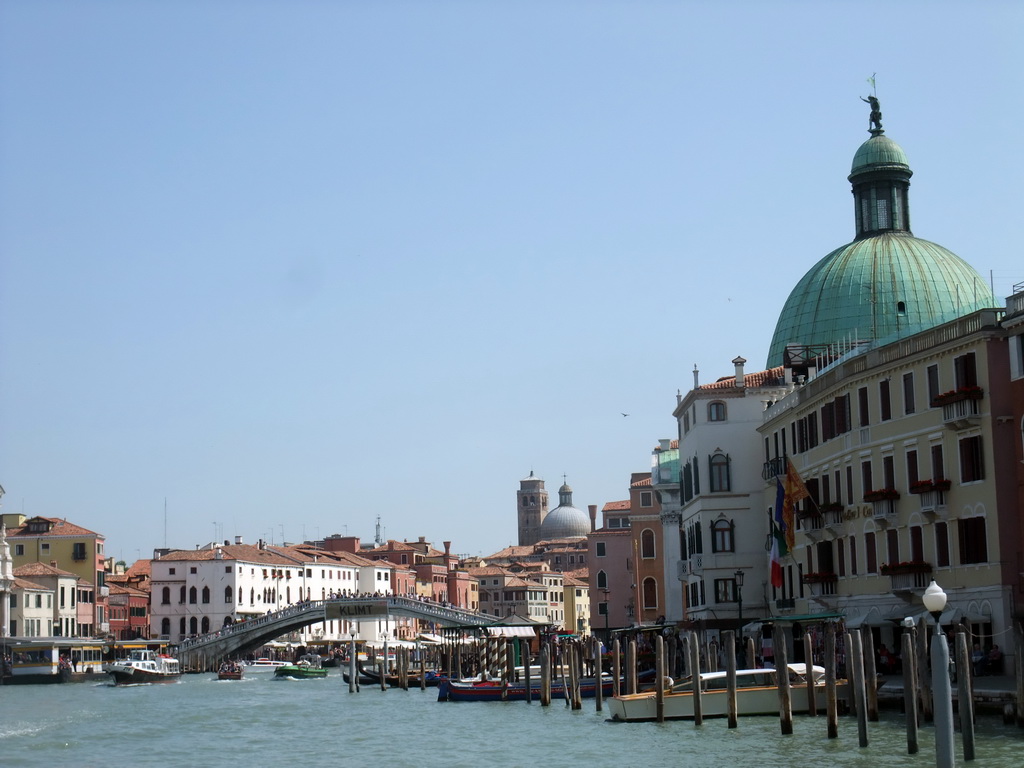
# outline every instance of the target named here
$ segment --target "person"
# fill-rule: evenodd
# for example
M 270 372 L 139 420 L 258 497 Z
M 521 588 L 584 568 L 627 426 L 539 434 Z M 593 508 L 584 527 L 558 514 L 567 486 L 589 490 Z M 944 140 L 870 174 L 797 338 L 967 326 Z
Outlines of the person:
M 971 661 L 975 676 L 979 676 L 984 675 L 985 671 L 984 669 L 986 657 L 978 643 L 974 643 L 971 656 Z
M 893 659 L 885 644 L 881 644 L 878 651 L 879 661 L 879 671 L 883 674 L 891 674 L 893 670 Z
M 987 673 L 993 675 L 998 675 L 1002 673 L 1002 661 L 1003 655 L 998 645 L 993 645 L 986 658 L 986 665 Z

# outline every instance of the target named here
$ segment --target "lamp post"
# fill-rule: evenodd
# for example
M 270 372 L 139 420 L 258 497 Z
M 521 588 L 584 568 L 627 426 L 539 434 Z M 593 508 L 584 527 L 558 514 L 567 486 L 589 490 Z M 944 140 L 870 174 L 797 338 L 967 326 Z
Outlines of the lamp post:
M 603 602 L 605 621 L 605 644 L 610 647 L 610 638 L 609 617 L 610 609 L 609 598 L 610 590 L 606 588 L 601 590 L 604 596 L 604 604 Z
M 741 570 L 736 570 L 734 574 L 738 607 L 738 617 L 741 629 L 742 631 L 742 589 L 744 582 L 744 572 Z
M 950 680 L 949 675 L 949 650 L 947 640 L 941 629 L 940 617 L 947 601 L 947 595 L 937 583 L 933 580 L 923 594 L 923 602 L 925 609 L 935 618 L 935 633 L 932 644 L 931 653 L 933 700 L 937 768 L 954 768 L 954 730 Z

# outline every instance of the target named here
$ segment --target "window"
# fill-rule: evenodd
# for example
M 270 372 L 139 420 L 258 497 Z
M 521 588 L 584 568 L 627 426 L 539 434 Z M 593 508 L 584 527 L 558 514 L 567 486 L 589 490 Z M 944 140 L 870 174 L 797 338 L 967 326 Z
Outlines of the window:
M 735 551 L 734 542 L 734 525 L 733 521 L 720 519 L 713 522 L 711 526 L 712 542 L 712 552 L 731 552 Z
M 207 604 L 210 602 L 210 592 L 209 588 L 204 586 L 202 590 L 202 603 Z
M 727 454 L 717 453 L 710 457 L 709 465 L 710 473 L 710 488 L 711 492 L 726 492 L 730 490 L 730 460 Z
M 866 427 L 870 425 L 869 403 L 868 396 L 868 391 L 867 387 L 862 387 L 858 389 L 859 419 L 859 426 Z
M 858 571 L 857 557 L 856 536 L 851 536 L 849 540 L 849 554 L 850 572 L 851 576 L 857 575 Z
M 606 557 L 606 543 L 601 541 L 596 542 L 595 548 L 597 557 Z
M 161 635 L 164 637 L 169 637 L 170 633 L 170 618 L 164 617 L 161 622 Z
M 862 494 L 865 494 L 874 489 L 873 487 L 872 470 L 872 466 L 870 461 L 862 462 Z
M 959 440 L 961 479 L 964 483 L 984 480 L 984 469 L 981 436 L 974 436 Z
M 883 457 L 883 476 L 884 488 L 891 489 L 895 488 L 894 456 L 889 455 Z
M 903 375 L 903 380 L 904 413 L 907 415 L 915 413 L 915 408 L 914 377 L 912 372 Z
M 908 450 L 906 453 L 906 462 L 908 487 L 913 485 L 919 481 L 918 459 L 916 450 Z
M 24 544 L 16 544 L 14 550 L 15 548 L 15 556 L 23 556 L 25 552 L 25 548 Z
M 877 555 L 875 541 L 875 532 L 867 532 L 865 536 L 866 572 L 872 574 L 877 572 Z
M 911 561 L 920 562 L 924 561 L 923 536 L 922 527 L 918 525 L 910 527 L 910 557 Z
M 608 589 L 608 581 L 607 574 L 604 570 L 597 572 L 596 585 L 596 589 Z
M 84 561 L 86 558 L 86 544 L 83 542 L 75 542 L 73 546 L 72 556 L 74 561 Z
M 975 354 L 973 352 L 954 358 L 954 365 L 955 385 L 956 389 L 961 389 L 967 387 L 978 386 Z
M 189 589 L 189 604 L 196 604 L 198 599 L 198 592 L 195 586 Z
M 656 557 L 655 544 L 655 537 L 654 532 L 650 529 L 644 529 L 641 534 L 641 557 L 645 559 L 652 559 Z
M 642 587 L 642 594 L 645 608 L 652 609 L 658 607 L 657 583 L 654 578 L 649 577 L 644 579 Z
M 886 550 L 888 563 L 896 563 L 901 562 L 899 546 L 899 535 L 896 529 L 891 528 L 886 531 Z
M 190 573 L 192 574 L 196 574 L 197 572 L 197 567 L 193 566 L 191 567 L 190 568 Z
M 179 602 L 180 604 L 184 604 L 186 601 L 186 589 L 185 585 L 180 587 Z
M 960 561 L 961 564 L 983 563 L 987 562 L 987 547 L 985 518 L 980 516 L 958 520 Z
M 650 491 L 644 491 L 640 493 L 640 506 L 649 508 L 653 506 L 653 493 Z
M 935 522 L 934 531 L 935 529 L 936 567 L 948 567 L 950 563 L 949 535 L 947 522 Z
M 162 596 L 161 604 L 166 605 L 170 604 L 170 587 L 163 587 L 161 592 Z
M 708 420 L 711 422 L 718 422 L 726 420 L 726 405 L 722 402 L 713 402 L 708 405 Z
M 891 408 L 890 387 L 890 383 L 888 379 L 884 379 L 879 384 L 880 410 L 880 417 L 881 421 L 889 421 L 892 417 Z
M 736 602 L 737 591 L 736 590 L 736 582 L 734 578 L 727 578 L 723 579 L 714 579 L 715 599 L 715 603 L 731 603 Z
M 224 603 L 231 603 L 233 598 L 233 591 L 232 587 L 228 586 L 224 588 Z
M 941 443 L 936 443 L 931 446 L 931 455 L 932 465 L 931 467 L 933 480 L 944 479 L 945 477 L 943 447 Z
M 930 365 L 926 371 L 927 376 L 928 398 L 928 403 L 931 405 L 940 393 L 938 365 Z

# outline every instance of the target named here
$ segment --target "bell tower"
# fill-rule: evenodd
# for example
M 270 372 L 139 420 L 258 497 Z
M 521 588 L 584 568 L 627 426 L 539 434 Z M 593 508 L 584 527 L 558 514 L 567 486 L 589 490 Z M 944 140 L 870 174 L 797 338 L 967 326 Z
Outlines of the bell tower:
M 545 489 L 544 480 L 535 476 L 531 469 L 530 475 L 520 481 L 520 488 L 517 494 L 518 526 L 518 545 L 527 546 L 535 544 L 539 539 L 541 525 L 548 512 L 548 495 Z

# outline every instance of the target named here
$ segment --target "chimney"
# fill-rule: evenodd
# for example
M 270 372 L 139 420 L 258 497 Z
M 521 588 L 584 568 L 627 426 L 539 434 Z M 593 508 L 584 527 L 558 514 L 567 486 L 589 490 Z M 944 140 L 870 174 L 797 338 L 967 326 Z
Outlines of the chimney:
M 693 373 L 693 388 L 696 389 L 699 387 L 699 372 L 698 368 L 696 364 L 694 364 Z
M 591 524 L 591 532 L 596 531 L 597 505 L 593 504 L 589 504 L 588 508 Z
M 55 560 L 51 560 L 50 562 L 50 566 L 54 568 L 57 568 L 57 561 Z
M 748 361 L 741 357 L 737 357 L 731 361 L 735 367 L 735 386 L 739 388 L 745 388 L 744 364 Z
M 243 544 L 243 538 L 241 535 L 237 535 L 234 537 L 235 543 L 236 545 L 240 545 Z

